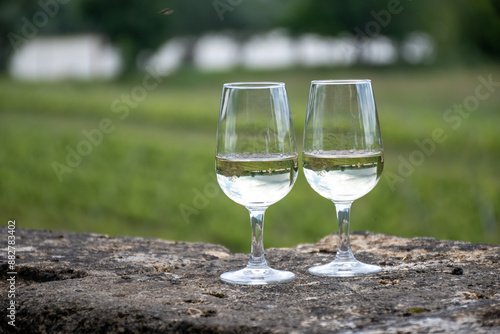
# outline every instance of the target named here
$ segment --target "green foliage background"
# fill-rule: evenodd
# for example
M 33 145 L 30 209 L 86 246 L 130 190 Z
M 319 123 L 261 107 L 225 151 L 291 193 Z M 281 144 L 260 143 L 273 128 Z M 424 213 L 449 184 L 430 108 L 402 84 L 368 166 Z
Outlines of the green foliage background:
M 366 33 L 367 25 L 397 0 L 354 1 L 294 0 L 287 1 L 247 0 L 221 1 L 232 6 L 221 18 L 214 7 L 215 1 L 183 0 L 116 1 L 74 0 L 70 1 L 46 0 L 43 4 L 58 3 L 57 13 L 37 32 L 37 36 L 91 32 L 103 34 L 122 51 L 126 65 L 123 79 L 109 82 L 89 82 L 67 81 L 44 83 L 18 82 L 0 73 L 0 211 L 4 220 L 16 219 L 17 226 L 220 243 L 236 251 L 249 251 L 250 239 L 249 219 L 245 209 L 228 199 L 219 189 L 214 176 L 215 137 L 222 84 L 231 81 L 284 81 L 287 87 L 299 146 L 301 142 L 310 80 L 316 79 L 371 78 L 375 90 L 385 147 L 385 171 L 377 187 L 353 205 L 352 229 L 394 234 L 407 237 L 424 236 L 480 242 L 500 243 L 500 182 L 499 87 L 473 111 L 455 129 L 443 117 L 444 113 L 475 93 L 482 77 L 500 81 L 499 4 L 497 0 L 398 1 L 403 10 L 390 18 L 390 23 L 380 26 L 380 33 L 399 42 L 414 30 L 431 34 L 436 44 L 436 57 L 433 65 L 407 67 L 401 61 L 389 67 L 370 68 L 358 63 L 352 67 L 307 69 L 303 68 L 265 72 L 237 70 L 223 73 L 199 73 L 190 66 L 192 52 L 186 52 L 185 67 L 165 78 L 134 107 L 127 106 L 128 115 L 122 119 L 113 104 L 142 85 L 146 74 L 137 70 L 136 61 L 139 54 L 150 54 L 170 37 L 185 37 L 191 48 L 201 34 L 220 30 L 229 31 L 240 40 L 259 32 L 282 27 L 294 34 L 313 33 L 331 36 L 346 32 L 354 36 L 356 27 Z M 314 241 L 336 230 L 333 204 L 316 194 L 309 186 L 300 171 L 298 181 L 289 195 L 268 209 L 264 236 L 266 247 L 286 247 Z M 39 1 L 5 0 L 0 3 L 0 71 L 4 69 L 15 50 L 9 38 L 13 34 L 21 35 L 24 22 L 43 9 Z M 68 148 L 76 150 L 86 138 L 82 132 L 96 129 L 105 117 L 112 122 L 112 130 L 69 172 L 64 173 L 60 182 L 53 168 L 53 162 L 66 163 Z M 391 187 L 388 176 L 397 174 L 403 159 L 407 160 L 418 148 L 416 141 L 429 140 L 435 128 L 442 128 L 447 138 L 408 175 Z M 170 15 L 159 15 L 159 11 L 168 7 L 175 11 Z M 184 217 L 181 208 L 188 210 Z
M 390 69 L 296 70 L 272 72 L 252 72 L 242 71 L 209 75 L 185 69 L 165 79 L 121 120 L 111 107 L 112 102 L 143 83 L 143 75 L 121 82 L 64 82 L 37 84 L 14 82 L 4 77 L 0 82 L 2 148 L 0 152 L 0 211 L 5 218 L 15 218 L 21 227 L 42 228 L 220 243 L 235 251 L 249 251 L 250 235 L 248 214 L 245 209 L 228 199 L 219 189 L 214 176 L 215 138 L 222 83 L 240 80 L 280 80 L 286 82 L 299 146 L 301 142 L 310 80 L 324 78 L 372 78 L 377 101 L 386 154 L 384 175 L 374 190 L 353 204 L 352 230 L 366 230 L 409 237 L 424 236 L 480 242 L 500 243 L 500 208 L 498 167 L 500 163 L 499 107 L 500 99 L 499 88 L 462 122 L 455 131 L 443 119 L 443 113 L 475 92 L 479 75 L 500 82 L 500 67 L 492 65 L 467 69 Z M 288 196 L 268 209 L 264 237 L 266 247 L 286 247 L 315 241 L 336 230 L 333 204 L 316 194 L 309 186 L 300 171 L 297 183 Z M 112 120 L 115 131 L 104 135 L 101 143 L 59 182 L 52 165 L 54 161 L 65 163 L 68 146 L 74 149 L 85 137 L 81 131 L 96 129 L 103 117 Z M 443 128 L 449 138 L 443 144 L 437 144 L 434 152 L 392 191 L 386 175 L 398 172 L 401 157 L 407 160 L 412 151 L 419 149 L 414 140 L 430 139 L 433 128 Z M 179 206 L 190 207 L 194 213 L 184 219 Z

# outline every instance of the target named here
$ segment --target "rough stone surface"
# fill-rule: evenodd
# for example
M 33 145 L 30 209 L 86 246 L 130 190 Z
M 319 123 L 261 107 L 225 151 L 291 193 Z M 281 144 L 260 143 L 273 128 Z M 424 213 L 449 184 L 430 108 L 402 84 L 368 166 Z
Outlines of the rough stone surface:
M 245 254 L 231 254 L 226 248 L 217 245 L 51 231 L 16 229 L 16 327 L 9 326 L 5 314 L 0 321 L 0 332 L 39 333 L 153 333 L 185 332 L 226 333 L 500 333 L 500 246 L 423 238 L 408 239 L 388 235 L 363 233 L 351 235 L 353 251 L 359 259 L 382 266 L 383 272 L 371 276 L 348 278 L 322 278 L 307 274 L 308 267 L 329 262 L 336 252 L 337 236 L 329 236 L 315 244 L 299 245 L 290 249 L 268 249 L 267 260 L 274 268 L 292 270 L 298 277 L 289 283 L 252 287 L 227 284 L 217 278 L 222 272 L 243 267 L 249 256 Z M 7 253 L 5 247 L 0 251 L 2 297 L 0 305 L 4 315 L 7 306 Z M 7 228 L 0 228 L 1 235 L 7 236 Z

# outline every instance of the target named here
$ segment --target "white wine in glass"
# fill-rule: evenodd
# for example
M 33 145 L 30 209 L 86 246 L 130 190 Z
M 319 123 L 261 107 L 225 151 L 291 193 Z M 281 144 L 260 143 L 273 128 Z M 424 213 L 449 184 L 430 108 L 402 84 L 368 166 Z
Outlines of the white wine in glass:
M 291 272 L 269 268 L 264 256 L 263 233 L 264 214 L 266 209 L 286 196 L 292 188 L 297 177 L 298 165 L 295 136 L 284 83 L 264 82 L 250 82 L 248 83 L 226 83 L 223 88 L 217 135 L 216 168 L 217 180 L 224 193 L 231 199 L 249 210 L 251 220 L 252 240 L 250 260 L 245 268 L 238 270 L 224 273 L 220 276 L 222 280 L 231 283 L 252 285 L 276 283 L 289 281 L 296 276 Z
M 312 82 L 310 92 L 304 134 L 303 157 L 303 170 L 308 183 L 320 195 L 334 202 L 336 208 L 339 230 L 339 244 L 335 259 L 327 264 L 309 268 L 309 273 L 320 276 L 347 277 L 375 273 L 382 270 L 379 266 L 366 264 L 356 260 L 351 250 L 349 235 L 350 211 L 352 202 L 370 192 L 378 182 L 382 173 L 384 162 L 382 140 L 377 113 L 370 80 L 324 80 Z

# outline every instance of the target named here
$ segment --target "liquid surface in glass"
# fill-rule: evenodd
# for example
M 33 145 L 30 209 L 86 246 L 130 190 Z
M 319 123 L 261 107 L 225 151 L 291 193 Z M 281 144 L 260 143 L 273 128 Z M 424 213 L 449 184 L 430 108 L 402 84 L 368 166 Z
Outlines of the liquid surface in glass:
M 291 189 L 297 177 L 298 167 L 298 163 L 297 156 L 288 156 L 271 154 L 266 156 L 258 155 L 250 155 L 244 158 L 233 156 L 216 157 L 216 171 L 218 182 L 226 195 L 234 201 L 246 207 L 266 207 L 282 199 Z
M 382 173 L 384 163 L 383 152 L 378 151 L 374 152 L 355 151 L 347 153 L 344 151 L 327 151 L 320 154 L 314 154 L 304 153 L 303 158 L 303 168 L 306 179 L 313 189 L 325 198 L 335 201 L 352 201 L 363 196 L 373 189 L 377 183 Z

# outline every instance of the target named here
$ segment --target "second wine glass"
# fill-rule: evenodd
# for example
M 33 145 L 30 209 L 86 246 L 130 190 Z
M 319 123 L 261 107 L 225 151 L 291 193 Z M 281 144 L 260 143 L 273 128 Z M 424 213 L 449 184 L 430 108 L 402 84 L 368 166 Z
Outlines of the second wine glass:
M 265 82 L 251 83 L 230 83 L 224 84 L 221 102 L 217 135 L 216 164 L 217 180 L 223 191 L 230 199 L 246 207 L 250 212 L 252 236 L 251 257 L 245 269 L 223 273 L 220 277 L 224 282 L 253 285 L 283 282 L 293 279 L 295 275 L 289 271 L 277 270 L 269 267 L 264 256 L 263 237 L 264 214 L 267 207 L 285 197 L 293 186 L 297 177 L 298 165 L 295 136 L 284 83 Z
M 382 173 L 384 161 L 381 133 L 370 80 L 326 80 L 322 81 L 313 81 L 311 85 L 304 134 L 303 157 L 303 168 L 306 179 L 313 189 L 322 196 L 334 202 L 337 214 L 339 233 L 339 244 L 334 262 L 309 268 L 309 273 L 320 276 L 334 276 L 347 277 L 379 272 L 381 268 L 375 265 L 366 264 L 356 260 L 351 250 L 349 235 L 350 207 L 353 201 L 365 195 L 375 187 Z

